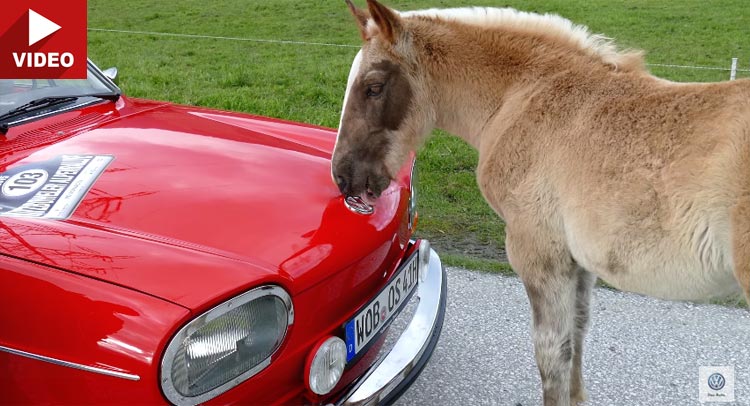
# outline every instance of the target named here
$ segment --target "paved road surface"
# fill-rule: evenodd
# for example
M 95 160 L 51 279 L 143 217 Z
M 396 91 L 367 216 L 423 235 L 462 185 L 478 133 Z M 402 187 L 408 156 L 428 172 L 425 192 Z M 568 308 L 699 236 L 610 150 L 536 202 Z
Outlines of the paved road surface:
M 592 325 L 587 338 L 584 354 L 584 374 L 589 394 L 587 405 L 645 405 L 699 405 L 699 366 L 735 366 L 735 405 L 750 406 L 750 310 L 664 301 L 603 289 L 596 289 L 592 306 Z M 442 336 L 430 362 L 419 378 L 396 404 L 400 406 L 413 405 L 465 406 L 484 405 L 528 406 L 541 404 L 540 381 L 533 358 L 533 347 L 530 337 L 530 312 L 524 289 L 517 278 L 448 268 L 448 308 Z M 731 403 L 706 403 L 706 406 L 726 405 Z

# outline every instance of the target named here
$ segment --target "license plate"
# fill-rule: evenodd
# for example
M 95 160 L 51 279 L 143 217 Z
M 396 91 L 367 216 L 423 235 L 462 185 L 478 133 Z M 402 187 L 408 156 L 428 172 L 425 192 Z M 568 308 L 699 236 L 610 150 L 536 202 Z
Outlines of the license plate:
M 377 296 L 366 305 L 349 321 L 345 325 L 347 352 L 347 362 L 351 360 L 375 338 L 389 323 L 393 317 L 399 313 L 417 287 L 419 279 L 419 250 L 416 250 L 405 263 L 401 266 L 387 285 L 379 292 Z

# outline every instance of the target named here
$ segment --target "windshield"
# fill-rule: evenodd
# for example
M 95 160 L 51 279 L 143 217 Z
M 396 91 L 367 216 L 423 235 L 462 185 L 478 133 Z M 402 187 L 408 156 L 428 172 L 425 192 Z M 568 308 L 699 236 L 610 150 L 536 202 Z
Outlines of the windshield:
M 89 62 L 87 79 L 0 79 L 0 116 L 14 109 L 33 101 L 47 97 L 68 96 L 76 96 L 86 94 L 119 93 L 119 89 L 104 77 L 97 67 Z

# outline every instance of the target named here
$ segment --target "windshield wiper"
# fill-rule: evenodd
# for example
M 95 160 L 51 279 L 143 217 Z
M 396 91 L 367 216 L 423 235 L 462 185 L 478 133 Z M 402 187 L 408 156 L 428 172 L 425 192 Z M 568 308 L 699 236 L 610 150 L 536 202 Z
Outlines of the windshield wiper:
M 80 98 L 89 97 L 115 101 L 119 99 L 121 93 L 94 93 L 90 94 L 57 96 L 49 96 L 33 100 L 29 102 L 0 115 L 0 133 L 5 134 L 9 128 L 9 122 L 6 120 L 13 118 L 38 110 L 50 107 L 55 105 L 62 104 L 74 101 Z

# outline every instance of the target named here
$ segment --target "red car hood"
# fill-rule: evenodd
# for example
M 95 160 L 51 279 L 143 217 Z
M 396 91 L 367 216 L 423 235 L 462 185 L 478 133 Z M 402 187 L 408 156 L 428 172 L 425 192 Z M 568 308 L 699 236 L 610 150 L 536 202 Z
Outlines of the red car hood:
M 396 214 L 404 212 L 408 175 L 385 191 L 373 216 L 355 214 L 346 208 L 330 176 L 330 157 L 335 137 L 335 131 L 252 116 L 124 98 L 115 105 L 110 102 L 36 122 L 34 128 L 12 127 L 0 150 L 0 173 L 70 155 L 107 156 L 112 158 L 67 219 L 51 219 L 0 217 L 0 250 L 4 254 L 78 273 L 150 294 L 190 308 L 198 308 L 261 283 L 280 283 L 294 294 L 324 280 L 329 275 L 376 251 L 388 252 L 403 222 Z

